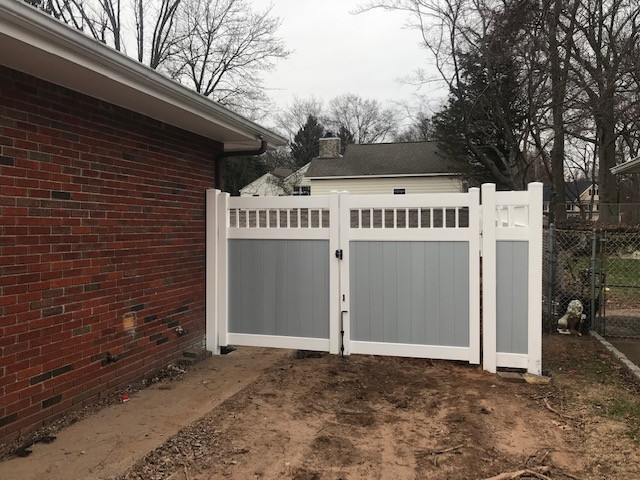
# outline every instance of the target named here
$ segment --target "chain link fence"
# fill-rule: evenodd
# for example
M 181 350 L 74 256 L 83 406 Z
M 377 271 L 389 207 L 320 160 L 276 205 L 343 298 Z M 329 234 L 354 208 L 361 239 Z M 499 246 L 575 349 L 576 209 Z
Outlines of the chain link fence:
M 555 331 L 558 319 L 564 315 L 570 301 L 576 299 L 581 301 L 586 319 L 582 327 L 583 334 L 590 328 L 605 336 L 616 338 L 627 338 L 640 339 L 640 227 L 627 225 L 601 226 L 595 223 L 572 225 L 568 222 L 557 229 L 552 225 L 544 230 L 543 289 L 543 318 L 545 331 Z
M 605 336 L 623 338 L 640 338 L 640 233 L 637 229 L 633 231 L 601 232 L 600 237 L 601 264 L 604 272 L 603 283 L 604 296 L 605 300 L 601 323 L 599 332 Z

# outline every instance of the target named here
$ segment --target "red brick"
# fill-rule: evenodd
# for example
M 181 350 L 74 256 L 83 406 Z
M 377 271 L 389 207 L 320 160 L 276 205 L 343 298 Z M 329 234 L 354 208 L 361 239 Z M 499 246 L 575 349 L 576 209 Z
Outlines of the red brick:
M 23 74 L 0 66 L 0 87 L 14 92 L 16 83 L 28 84 L 35 94 L 0 96 L 2 141 L 16 165 L 0 167 L 1 251 L 3 297 L 0 345 L 0 369 L 4 369 L 0 391 L 12 408 L 20 409 L 20 420 L 0 429 L 0 435 L 30 428 L 71 407 L 76 397 L 85 392 L 92 396 L 146 374 L 176 358 L 182 349 L 201 341 L 204 333 L 204 191 L 213 185 L 213 160 L 221 145 L 211 141 Z M 136 304 L 164 319 L 185 302 L 189 302 L 190 310 L 180 320 L 192 333 L 159 346 L 143 337 L 134 341 L 122 334 L 122 316 Z M 74 370 L 45 381 L 46 391 L 22 378 L 42 368 L 51 369 L 73 362 Z M 103 352 L 122 353 L 126 344 L 127 359 L 105 367 L 91 358 Z M 57 129 L 53 121 L 61 122 L 61 112 L 50 110 L 53 103 L 66 105 L 74 115 L 63 115 L 69 131 Z M 61 393 L 61 402 L 42 412 L 41 401 Z M 71 339 L 74 326 L 90 326 L 92 331 Z M 63 313 L 46 317 L 42 310 L 62 306 Z M 176 191 L 172 183 L 185 184 L 185 190 Z M 162 332 L 164 323 L 146 332 Z

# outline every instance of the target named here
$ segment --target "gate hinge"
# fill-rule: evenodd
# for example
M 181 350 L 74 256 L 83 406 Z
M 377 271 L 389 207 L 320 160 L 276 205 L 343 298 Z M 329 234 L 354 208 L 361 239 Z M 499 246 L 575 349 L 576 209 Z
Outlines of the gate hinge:
M 339 249 L 335 251 L 335 257 L 340 260 L 344 259 L 343 258 L 343 250 L 341 249 Z

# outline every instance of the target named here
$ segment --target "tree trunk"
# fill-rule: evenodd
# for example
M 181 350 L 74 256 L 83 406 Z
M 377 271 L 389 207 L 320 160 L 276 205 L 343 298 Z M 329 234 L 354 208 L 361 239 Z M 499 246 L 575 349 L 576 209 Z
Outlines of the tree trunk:
M 603 223 L 618 223 L 619 219 L 618 190 L 617 179 L 615 175 L 611 173 L 610 169 L 616 165 L 616 146 L 615 123 L 613 109 L 611 106 L 605 114 L 596 119 L 599 137 L 598 160 L 599 160 L 598 177 L 599 200 L 600 208 L 599 221 Z
M 557 34 L 562 10 L 562 0 L 555 0 L 553 4 L 553 12 L 549 27 L 549 57 L 552 98 L 553 138 L 553 144 L 550 157 L 551 161 L 552 189 L 552 195 L 550 209 L 552 213 L 552 222 L 566 220 L 567 216 L 565 204 L 566 200 L 565 195 L 564 163 L 565 149 L 565 128 L 563 115 L 565 104 L 566 81 L 563 77 Z

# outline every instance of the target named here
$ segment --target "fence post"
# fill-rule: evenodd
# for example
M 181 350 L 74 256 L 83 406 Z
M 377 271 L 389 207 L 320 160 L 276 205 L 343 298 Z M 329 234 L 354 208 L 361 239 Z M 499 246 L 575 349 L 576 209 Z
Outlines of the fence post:
M 338 320 L 339 324 L 339 335 L 341 335 L 341 343 L 344 348 L 342 353 L 345 355 L 350 355 L 350 266 L 349 237 L 348 233 L 350 228 L 350 195 L 348 191 L 341 191 L 339 194 L 339 224 L 340 248 L 342 251 L 342 258 L 339 260 L 340 264 L 340 291 L 339 304 L 340 316 Z
M 482 184 L 481 189 L 482 235 L 482 307 L 483 369 L 493 373 L 497 371 L 496 315 L 496 216 L 495 184 Z
M 480 204 L 480 190 L 475 187 L 469 189 L 469 227 L 471 235 L 469 243 L 469 257 L 470 261 L 469 268 L 469 290 L 470 338 L 469 348 L 470 352 L 469 362 L 472 364 L 479 364 L 481 360 L 480 357 L 480 297 L 481 281 L 480 258 L 479 252 L 481 251 L 480 238 L 481 227 L 479 218 Z
M 547 304 L 547 311 L 548 327 L 549 331 L 553 331 L 554 319 L 555 286 L 556 264 L 556 228 L 554 223 L 549 224 L 549 234 L 548 267 L 548 281 Z
M 220 346 L 228 346 L 228 237 L 227 229 L 228 225 L 228 214 L 227 210 L 230 194 L 225 192 L 218 194 L 217 215 L 217 252 L 217 307 L 218 329 L 218 342 Z
M 341 345 L 340 332 L 341 304 L 340 272 L 341 268 L 340 261 L 335 255 L 335 252 L 342 248 L 340 244 L 340 224 L 341 220 L 340 209 L 340 196 L 339 192 L 334 190 L 330 192 L 329 221 L 330 228 L 329 249 L 329 260 L 330 264 L 329 269 L 329 310 L 330 314 L 329 323 L 329 352 L 332 354 L 339 354 Z
M 205 341 L 206 349 L 216 355 L 220 354 L 219 341 L 218 298 L 219 295 L 217 270 L 218 266 L 218 199 L 221 191 L 215 189 L 206 189 L 206 235 L 205 239 L 206 257 L 206 268 L 205 309 L 206 313 L 205 334 Z
M 528 373 L 541 374 L 542 368 L 542 273 L 543 227 L 542 223 L 543 217 L 543 184 L 539 182 L 529 183 L 529 233 L 528 252 L 529 256 L 528 301 Z
M 600 332 L 599 324 L 596 329 L 595 317 L 595 306 L 596 284 L 596 271 L 597 263 L 596 259 L 597 251 L 597 235 L 595 229 L 592 232 L 591 237 L 592 249 L 590 265 L 590 322 L 591 328 Z

